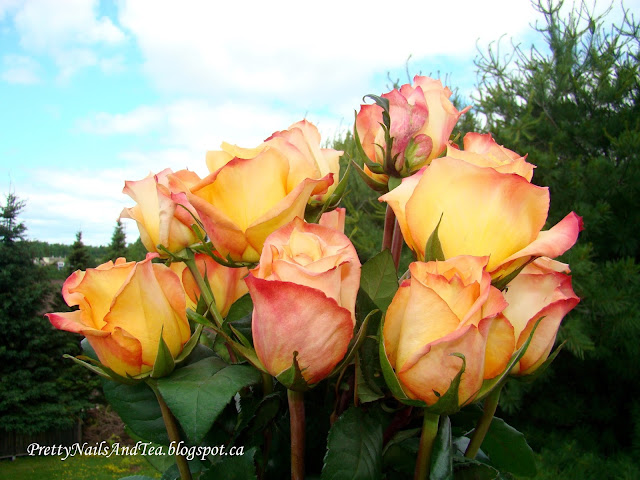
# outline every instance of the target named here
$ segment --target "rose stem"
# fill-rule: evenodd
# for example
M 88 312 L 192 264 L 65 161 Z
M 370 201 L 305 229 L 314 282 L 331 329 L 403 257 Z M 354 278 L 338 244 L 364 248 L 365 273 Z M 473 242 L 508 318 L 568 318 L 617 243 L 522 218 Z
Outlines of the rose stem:
M 425 480 L 429 478 L 431 458 L 434 442 L 438 431 L 439 415 L 429 413 L 425 411 L 421 436 L 415 470 L 414 480 Z
M 392 257 L 397 271 L 399 263 L 403 245 L 403 238 L 401 229 L 396 219 L 393 235 L 391 249 Z
M 260 467 L 258 473 L 258 479 L 261 480 L 264 478 L 265 471 L 269 456 L 269 452 L 271 447 L 272 439 L 272 429 L 273 428 L 269 427 L 264 430 L 263 434 L 264 440 L 262 465 Z M 273 380 L 271 376 L 267 373 L 261 372 L 262 379 L 263 393 L 263 398 L 267 396 L 273 392 Z
M 190 257 L 183 261 L 186 264 L 195 280 L 209 310 L 214 316 L 217 326 L 221 327 L 224 320 L 223 319 L 216 305 L 214 297 L 199 271 L 195 262 L 195 258 Z M 225 343 L 231 363 L 236 363 L 237 359 L 230 345 L 226 341 Z
M 472 436 L 465 453 L 465 457 L 472 458 L 474 459 L 481 445 L 490 426 L 498 404 L 502 387 L 498 386 L 487 396 L 484 402 L 483 412 L 473 432 Z
M 395 223 L 395 214 L 392 208 L 387 204 L 384 223 L 384 229 L 382 246 L 381 250 L 390 249 L 391 247 L 394 229 Z
M 291 480 L 303 480 L 305 468 L 304 462 L 305 448 L 305 413 L 304 408 L 303 393 L 290 390 L 287 390 L 290 416 L 291 455 Z
M 177 447 L 181 441 L 180 435 L 175 418 L 168 407 L 160 393 L 154 382 L 148 381 L 147 383 L 153 391 L 157 398 L 168 435 L 170 440 Z M 192 478 L 186 458 L 182 455 L 175 454 L 175 456 L 180 475 L 181 480 L 191 480 Z

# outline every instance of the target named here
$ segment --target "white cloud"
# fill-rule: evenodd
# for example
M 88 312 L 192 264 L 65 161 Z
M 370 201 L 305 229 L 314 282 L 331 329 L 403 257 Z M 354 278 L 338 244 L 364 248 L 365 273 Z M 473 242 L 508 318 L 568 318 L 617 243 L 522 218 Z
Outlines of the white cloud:
M 12 84 L 21 84 L 30 85 L 39 83 L 40 80 L 39 75 L 39 64 L 32 58 L 19 55 L 7 55 L 3 57 L 3 62 L 4 68 L 0 76 L 5 81 Z
M 240 2 L 190 2 L 123 0 L 119 15 L 119 23 L 133 34 L 145 59 L 145 70 L 159 89 L 180 93 L 201 93 L 213 96 L 225 95 L 256 99 L 266 96 L 304 108 L 341 101 L 348 93 L 367 84 L 372 73 L 402 66 L 409 55 L 420 58 L 437 55 L 473 56 L 477 38 L 494 39 L 501 34 L 515 35 L 527 29 L 533 11 L 528 1 L 496 0 L 489 2 L 417 2 L 406 0 L 393 3 L 378 1 L 345 1 L 331 0 L 309 4 L 292 0 L 277 2 L 250 1 Z
M 84 243 L 93 245 L 108 244 L 116 221 L 125 206 L 130 206 L 132 202 L 122 191 L 126 174 L 124 170 L 105 170 L 100 172 L 78 169 L 70 170 L 58 169 L 39 169 L 31 172 L 27 181 L 16 180 L 14 187 L 21 199 L 26 201 L 26 207 L 22 217 L 28 228 L 27 234 L 31 238 L 50 242 L 73 243 L 77 230 L 82 230 Z M 135 225 L 127 225 L 128 241 L 135 241 L 138 235 Z
M 113 23 L 111 19 L 105 16 L 98 17 L 99 0 L 66 0 L 62 2 L 55 0 L 25 0 L 21 1 L 9 1 L 4 7 L 0 3 L 0 19 L 8 13 L 12 14 L 20 45 L 28 52 L 50 56 L 60 69 L 59 80 L 66 81 L 80 69 L 98 65 L 104 70 L 113 67 L 113 56 L 102 59 L 102 49 L 122 46 L 127 38 L 122 30 Z
M 76 126 L 81 130 L 90 133 L 106 135 L 123 134 L 148 134 L 160 138 L 158 148 L 171 150 L 171 158 L 175 158 L 175 151 L 188 152 L 196 158 L 203 159 L 207 150 L 218 149 L 223 141 L 249 147 L 257 145 L 277 130 L 285 129 L 290 125 L 304 118 L 306 112 L 301 109 L 297 111 L 285 111 L 271 108 L 265 105 L 228 101 L 215 106 L 204 100 L 180 100 L 157 106 L 141 106 L 126 113 L 111 113 L 101 112 L 79 121 Z M 317 114 L 310 114 L 307 119 L 319 126 L 322 132 L 335 132 L 340 123 L 334 117 Z M 158 153 L 129 153 L 127 158 L 136 159 L 147 158 Z

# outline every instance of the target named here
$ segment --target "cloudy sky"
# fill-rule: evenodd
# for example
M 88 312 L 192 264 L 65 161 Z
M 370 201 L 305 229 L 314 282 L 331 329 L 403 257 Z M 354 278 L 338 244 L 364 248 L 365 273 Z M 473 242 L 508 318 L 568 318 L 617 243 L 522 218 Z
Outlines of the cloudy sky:
M 108 244 L 121 209 L 133 202 L 121 192 L 125 180 L 135 180 L 168 167 L 206 173 L 205 151 L 218 148 L 222 141 L 252 147 L 274 132 L 304 118 L 316 124 L 326 139 L 349 127 L 364 94 L 388 92 L 388 74 L 406 83 L 405 64 L 410 55 L 410 72 L 447 76 L 449 86 L 471 98 L 475 81 L 473 61 L 477 50 L 504 35 L 505 46 L 510 39 L 527 47 L 538 38 L 529 26 L 537 17 L 528 0 L 368 1 L 273 1 L 55 0 L 0 0 L 0 195 L 12 191 L 28 205 L 21 219 L 27 224 L 29 238 L 70 244 L 80 229 L 86 244 Z M 130 243 L 138 237 L 134 221 L 125 220 Z

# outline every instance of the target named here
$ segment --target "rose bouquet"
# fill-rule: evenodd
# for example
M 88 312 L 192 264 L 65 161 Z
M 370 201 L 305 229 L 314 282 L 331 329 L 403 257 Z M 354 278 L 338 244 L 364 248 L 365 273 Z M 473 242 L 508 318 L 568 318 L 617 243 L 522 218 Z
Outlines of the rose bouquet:
M 494 415 L 502 387 L 509 381 L 535 379 L 555 357 L 554 344 L 562 318 L 580 301 L 572 289 L 568 266 L 554 260 L 576 242 L 582 219 L 572 212 L 556 225 L 544 230 L 550 201 L 548 189 L 531 183 L 534 167 L 525 157 L 497 144 L 489 134 L 466 134 L 461 148 L 448 139 L 458 119 L 467 109 L 458 112 L 449 99 L 451 92 L 436 80 L 419 76 L 411 83 L 381 96 L 372 95 L 356 116 L 354 134 L 357 154 L 350 164 L 387 205 L 381 252 L 363 264 L 344 230 L 346 211 L 338 205 L 347 192 L 348 171 L 340 177 L 339 151 L 322 147 L 318 130 L 305 120 L 277 132 L 253 149 L 227 144 L 205 156 L 210 174 L 202 179 L 193 172 L 164 170 L 139 181 L 126 181 L 124 190 L 136 203 L 121 214 L 136 221 L 148 255 L 143 262 L 116 261 L 72 274 L 63 285 L 64 300 L 77 311 L 47 314 L 54 327 L 83 334 L 85 355 L 72 359 L 104 377 L 104 395 L 125 422 L 133 437 L 170 455 L 148 458 L 168 479 L 285 478 L 359 479 L 408 478 L 504 478 L 536 474 L 532 452 L 521 434 Z M 405 273 L 396 271 L 404 242 L 416 257 Z

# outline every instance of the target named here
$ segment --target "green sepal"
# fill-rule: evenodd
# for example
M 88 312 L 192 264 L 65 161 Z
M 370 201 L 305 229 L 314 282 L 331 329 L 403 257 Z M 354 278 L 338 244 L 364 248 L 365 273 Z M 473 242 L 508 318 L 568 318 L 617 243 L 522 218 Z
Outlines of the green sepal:
M 331 195 L 327 198 L 325 202 L 313 202 L 308 204 L 305 209 L 305 220 L 308 223 L 317 223 L 322 215 L 326 212 L 334 210 L 338 207 L 345 195 L 349 176 L 351 169 L 351 163 L 347 163 L 347 169 L 342 178 L 339 182 Z
M 501 277 L 492 281 L 492 285 L 500 290 L 504 290 L 513 279 L 530 263 L 534 261 L 538 257 L 530 257 L 532 258 L 509 274 L 503 277 Z
M 555 359 L 562 349 L 569 340 L 564 340 L 556 349 L 535 371 L 530 374 L 526 375 L 512 376 L 512 378 L 522 382 L 529 383 L 534 381 L 541 376 Z
M 257 264 L 254 262 L 248 262 L 236 261 L 231 258 L 229 253 L 226 258 L 222 258 L 220 253 L 214 252 L 212 243 L 207 241 L 205 236 L 198 226 L 195 224 L 191 224 L 191 229 L 201 243 L 187 251 L 193 256 L 193 252 L 204 253 L 213 259 L 217 263 L 229 268 L 238 268 L 245 267 L 252 268 Z
M 368 186 L 375 191 L 384 193 L 388 192 L 388 188 L 387 184 L 382 183 L 378 182 L 370 177 L 355 161 L 351 160 L 351 162 L 356 170 L 356 171 L 366 184 Z
M 493 378 L 484 381 L 478 393 L 474 398 L 474 403 L 484 400 L 494 388 L 501 388 L 501 386 L 507 379 L 512 369 L 524 355 L 528 347 L 539 324 L 544 317 L 537 320 L 528 338 L 523 344 L 512 356 L 506 367 L 501 374 Z
M 457 352 L 449 354 L 462 359 L 462 365 L 458 373 L 452 381 L 447 391 L 444 395 L 439 396 L 439 400 L 434 405 L 425 407 L 425 411 L 439 415 L 450 415 L 459 411 L 461 407 L 459 404 L 459 387 L 462 375 L 466 369 L 466 359 L 464 355 Z
M 75 357 L 68 354 L 64 354 L 62 358 L 67 358 L 82 366 L 86 368 L 92 372 L 104 378 L 112 380 L 113 379 L 102 367 L 86 362 L 80 358 L 89 358 L 84 356 Z
M 356 144 L 356 148 L 357 156 L 361 158 L 364 165 L 365 165 L 374 173 L 383 174 L 384 172 L 383 166 L 379 164 L 370 160 L 364 151 L 357 130 L 355 122 L 354 123 L 354 139 Z M 357 119 L 357 112 L 356 117 Z
M 366 316 L 362 323 L 353 343 L 351 348 L 340 363 L 337 365 L 329 375 L 329 377 L 339 372 L 348 366 L 351 362 L 366 337 L 366 332 L 369 321 L 372 315 L 378 312 L 378 310 L 373 310 Z
M 368 98 L 373 99 L 374 103 L 383 109 L 383 114 L 382 112 L 383 120 L 383 125 L 390 129 L 390 115 L 389 111 L 390 107 L 390 103 L 388 99 L 372 94 L 368 94 L 363 97 L 363 103 Z
M 396 188 L 401 184 L 402 180 L 402 178 L 393 176 L 390 176 L 389 179 L 388 183 L 388 187 L 389 191 L 391 191 Z
M 269 373 L 259 359 L 254 349 L 250 347 L 247 347 L 231 338 L 224 330 L 212 324 L 211 328 L 226 341 L 227 344 L 231 347 L 244 358 L 253 366 L 260 371 L 265 373 Z
M 190 354 L 197 345 L 198 345 L 201 333 L 202 333 L 203 325 L 199 324 L 196 328 L 193 334 L 187 342 L 180 353 L 175 359 L 176 364 L 183 362 Z
M 74 357 L 66 354 L 62 357 L 72 359 L 72 360 L 104 378 L 124 384 L 131 385 L 138 383 L 138 379 L 130 376 L 124 377 L 114 372 L 114 371 L 102 364 L 97 360 L 85 355 L 81 355 Z
M 169 375 L 175 368 L 175 361 L 166 343 L 163 338 L 163 329 L 162 327 L 158 343 L 158 348 L 156 358 L 150 376 L 155 379 Z
M 439 239 L 438 232 L 443 216 L 442 214 L 436 226 L 427 241 L 425 246 L 424 257 L 424 262 L 435 261 L 445 261 L 445 256 Z
M 292 366 L 285 370 L 276 376 L 277 380 L 284 385 L 287 389 L 298 392 L 303 392 L 309 390 L 311 387 L 306 381 L 303 376 L 297 360 L 298 352 L 294 350 L 293 355 Z

